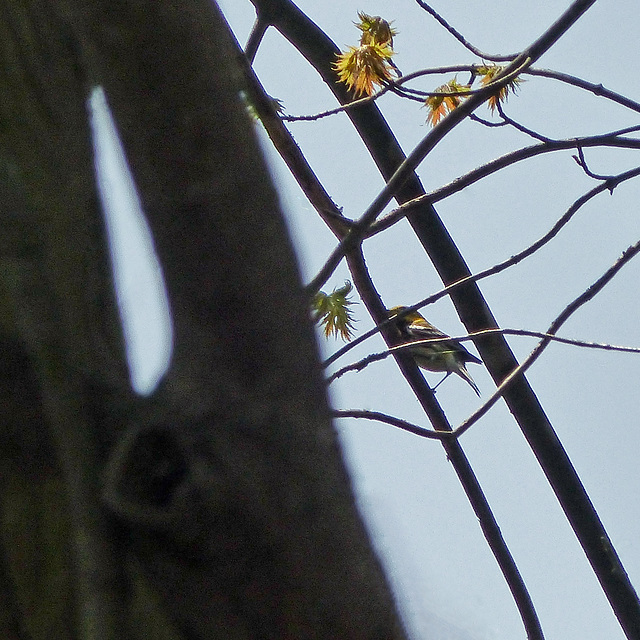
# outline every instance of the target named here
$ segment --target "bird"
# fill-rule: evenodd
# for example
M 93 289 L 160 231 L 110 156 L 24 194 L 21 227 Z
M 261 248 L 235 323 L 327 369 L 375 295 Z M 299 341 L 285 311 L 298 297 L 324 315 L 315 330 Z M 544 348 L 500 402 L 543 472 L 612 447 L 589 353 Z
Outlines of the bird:
M 479 389 L 466 368 L 465 363 L 470 362 L 478 364 L 483 364 L 481 360 L 469 352 L 466 348 L 432 325 L 418 311 L 410 311 L 395 321 L 395 325 L 398 329 L 405 343 L 421 340 L 441 338 L 446 340 L 442 342 L 424 343 L 407 350 L 413 357 L 418 366 L 431 371 L 446 372 L 445 377 L 435 386 L 434 390 L 453 372 L 465 380 L 473 388 L 477 395 L 481 395 Z M 388 310 L 389 318 L 393 319 L 406 310 L 407 306 L 395 306 Z

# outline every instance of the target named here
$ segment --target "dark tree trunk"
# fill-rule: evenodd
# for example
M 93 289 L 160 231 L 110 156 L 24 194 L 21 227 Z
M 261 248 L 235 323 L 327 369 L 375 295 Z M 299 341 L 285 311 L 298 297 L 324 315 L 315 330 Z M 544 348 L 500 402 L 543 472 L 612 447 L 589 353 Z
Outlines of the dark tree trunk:
M 3 564 L 0 633 L 7 638 L 67 638 L 110 640 L 136 638 L 292 638 L 390 639 L 403 637 L 389 592 L 357 511 L 328 414 L 307 306 L 274 192 L 238 94 L 238 76 L 226 28 L 215 6 L 204 0 L 58 2 L 2 0 L 0 130 L 0 330 L 2 334 L 0 397 L 3 403 L 2 488 Z M 153 397 L 141 400 L 130 389 L 93 169 L 86 103 L 91 87 L 102 84 L 117 121 L 164 272 L 174 324 L 174 357 L 169 371 Z

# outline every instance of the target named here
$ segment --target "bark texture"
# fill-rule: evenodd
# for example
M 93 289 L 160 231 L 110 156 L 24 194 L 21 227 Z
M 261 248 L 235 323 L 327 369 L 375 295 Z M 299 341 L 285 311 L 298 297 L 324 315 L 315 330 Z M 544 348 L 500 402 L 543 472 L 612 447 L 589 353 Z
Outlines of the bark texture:
M 226 27 L 216 7 L 205 0 L 74 1 L 2 0 L 0 102 L 0 308 L 2 431 L 2 542 L 0 630 L 4 638 L 152 639 L 197 638 L 292 638 L 390 639 L 404 637 L 385 580 L 357 511 L 328 413 L 307 306 L 277 200 L 239 96 L 238 76 Z M 174 325 L 174 355 L 170 370 L 153 396 L 143 400 L 131 393 L 94 175 L 86 103 L 90 89 L 102 85 L 117 122 L 164 272 Z

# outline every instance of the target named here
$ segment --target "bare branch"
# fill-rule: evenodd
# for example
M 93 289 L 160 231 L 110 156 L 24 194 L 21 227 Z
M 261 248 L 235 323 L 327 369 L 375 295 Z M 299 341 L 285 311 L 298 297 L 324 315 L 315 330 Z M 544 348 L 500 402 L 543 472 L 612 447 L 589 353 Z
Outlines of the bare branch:
M 616 262 L 597 280 L 586 290 L 569 304 L 556 318 L 551 324 L 543 338 L 525 360 L 506 377 L 487 401 L 456 429 L 452 433 L 459 437 L 481 418 L 495 404 L 515 378 L 523 374 L 538 358 L 550 343 L 553 336 L 570 316 L 582 306 L 595 297 L 614 276 L 619 272 L 622 267 L 640 252 L 640 241 L 628 248 Z
M 411 209 L 427 202 L 434 204 L 462 190 L 472 184 L 508 166 L 541 154 L 564 150 L 600 146 L 636 149 L 640 149 L 640 140 L 621 137 L 615 134 L 545 142 L 540 144 L 522 148 L 504 155 L 476 168 L 438 189 L 406 202 L 389 213 L 372 225 L 367 237 L 371 237 L 391 226 L 408 215 Z M 621 182 L 637 175 L 637 169 L 633 169 L 614 178 L 614 187 Z
M 505 113 L 503 105 L 499 101 L 496 108 L 504 123 L 509 125 L 521 132 L 541 142 L 551 142 L 552 140 L 546 136 L 544 136 L 528 128 L 514 120 Z
M 497 62 L 504 61 L 506 62 L 514 60 L 518 54 L 498 55 L 487 54 L 476 47 L 469 42 L 453 27 L 429 5 L 422 0 L 416 0 L 419 5 L 435 19 L 456 39 L 466 48 L 475 55 L 481 58 Z
M 350 102 L 337 107 L 314 114 L 298 116 L 286 115 L 282 116 L 282 120 L 288 122 L 311 121 L 316 121 L 323 118 L 338 114 L 359 106 L 373 102 L 386 93 L 393 90 L 393 83 L 387 83 L 382 89 L 371 95 L 356 99 Z
M 247 60 L 251 63 L 254 61 L 257 50 L 270 24 L 258 14 L 248 39 L 244 50 Z
M 604 183 L 595 187 L 575 201 L 546 234 L 525 249 L 511 257 L 489 268 L 459 280 L 447 286 L 408 308 L 412 310 L 417 310 L 449 294 L 455 289 L 471 282 L 475 282 L 500 272 L 518 263 L 532 254 L 553 239 L 578 211 L 584 205 L 595 196 L 610 188 L 609 183 Z M 328 366 L 344 355 L 360 343 L 379 332 L 381 328 L 392 322 L 388 320 L 359 336 L 336 352 L 325 361 L 324 366 Z M 640 166 L 615 177 L 616 185 L 640 175 Z
M 579 146 L 577 149 L 578 155 L 572 156 L 578 165 L 582 168 L 586 175 L 594 179 L 609 182 L 613 180 L 614 176 L 610 175 L 606 176 L 598 174 L 596 174 L 590 170 L 586 161 L 582 147 Z M 613 191 L 613 186 L 610 189 L 611 194 Z
M 470 114 L 469 119 L 482 125 L 489 128 L 498 128 L 507 126 L 507 123 L 503 121 L 490 121 L 475 114 Z
M 547 332 L 541 332 L 524 329 L 486 329 L 461 337 L 456 337 L 451 339 L 461 342 L 466 341 L 483 335 L 498 334 L 531 337 L 546 339 L 553 342 L 590 349 L 610 351 L 625 353 L 633 353 L 640 354 L 640 347 L 635 347 L 588 341 L 580 339 L 566 338 Z
M 358 99 L 333 109 L 323 111 L 316 114 L 296 116 L 289 115 L 282 117 L 286 121 L 313 121 L 339 113 L 360 105 L 376 100 L 384 94 L 402 87 L 404 92 L 410 92 L 425 98 L 432 96 L 444 95 L 440 92 L 429 92 L 403 87 L 409 82 L 423 76 L 463 72 L 467 71 L 473 75 L 478 65 L 474 64 L 466 65 L 452 65 L 418 70 L 388 82 L 378 91 L 372 95 Z M 530 67 L 522 71 L 522 75 L 529 75 L 554 79 L 583 89 L 590 92 L 599 97 L 603 97 L 637 112 L 640 112 L 640 103 L 616 92 L 607 89 L 600 83 L 596 84 L 560 71 Z M 480 56 L 486 59 L 499 61 L 501 57 L 493 58 L 486 56 Z M 505 59 L 512 60 L 512 56 Z M 453 93 L 445 95 L 457 95 Z
M 431 430 L 406 421 L 380 412 L 365 410 L 333 410 L 331 413 L 334 418 L 359 418 L 379 421 L 399 428 L 419 436 L 431 439 L 441 440 L 450 438 L 450 432 Z
M 640 347 L 622 346 L 576 339 L 561 337 L 548 333 L 524 329 L 516 329 L 503 328 L 499 329 L 486 329 L 463 336 L 459 336 L 444 338 L 436 338 L 414 341 L 409 344 L 400 345 L 381 352 L 373 353 L 358 361 L 340 369 L 327 378 L 327 385 L 351 371 L 360 371 L 370 364 L 382 360 L 398 351 L 424 344 L 440 343 L 450 341 L 460 342 L 471 341 L 475 338 L 492 335 L 509 335 L 534 337 L 569 345 L 592 349 L 640 354 Z M 328 366 L 325 360 L 324 367 Z
M 630 109 L 636 112 L 640 113 L 640 103 L 629 98 L 623 95 L 607 89 L 601 84 L 595 84 L 569 74 L 548 69 L 529 68 L 523 72 L 529 75 L 544 77 L 555 79 L 586 90 L 600 97 L 604 97 Z
M 242 71 L 244 72 L 246 87 L 251 103 L 274 146 L 281 156 L 307 198 L 319 215 L 338 238 L 342 237 L 352 222 L 344 217 L 340 209 L 333 201 L 319 180 L 292 136 L 274 109 L 273 104 L 253 69 L 247 62 L 244 56 L 238 56 Z M 234 44 L 239 51 L 239 44 L 234 40 Z
M 294 116 L 290 115 L 283 116 L 283 120 L 292 122 L 295 121 L 312 121 L 340 113 L 359 106 L 375 101 L 384 94 L 402 87 L 404 91 L 410 91 L 427 97 L 429 94 L 404 87 L 404 84 L 419 77 L 427 75 L 435 75 L 454 72 L 468 71 L 473 72 L 475 65 L 455 65 L 424 69 L 403 76 L 399 78 L 386 82 L 384 86 L 372 95 L 363 97 L 343 104 L 338 107 L 311 115 Z

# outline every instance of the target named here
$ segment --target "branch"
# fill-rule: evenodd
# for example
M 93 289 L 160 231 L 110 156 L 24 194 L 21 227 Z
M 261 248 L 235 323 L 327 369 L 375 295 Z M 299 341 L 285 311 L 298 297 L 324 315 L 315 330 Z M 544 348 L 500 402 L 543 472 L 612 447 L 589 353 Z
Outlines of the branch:
M 244 75 L 246 89 L 249 99 L 270 139 L 289 169 L 308 200 L 326 224 L 339 239 L 343 237 L 352 223 L 343 216 L 341 210 L 333 201 L 309 164 L 301 150 L 275 110 L 272 101 L 234 38 L 233 43 L 236 49 L 237 57 Z
M 578 477 L 539 402 L 526 380 L 522 376 L 505 392 L 505 399 L 545 472 L 579 539 L 599 577 L 603 576 L 601 568 L 610 565 L 610 561 L 602 558 L 603 550 L 592 551 L 592 540 L 608 540 L 606 533 Z M 339 49 L 313 22 L 288 0 L 251 0 L 258 7 L 269 10 L 274 25 L 311 63 L 341 103 L 349 102 L 351 98 L 342 86 L 338 85 L 331 66 Z M 468 267 L 433 207 L 426 203 L 407 218 L 445 284 L 459 281 L 470 275 Z M 386 181 L 392 177 L 404 158 L 399 145 L 375 104 L 367 104 L 347 112 Z M 452 299 L 463 322 L 469 332 L 497 325 L 475 282 L 468 282 L 452 291 Z M 640 628 L 640 608 L 635 592 L 629 583 L 611 578 L 602 580 L 604 590 L 625 631 L 638 637 Z M 497 382 L 517 366 L 517 361 L 503 337 L 499 336 L 480 340 L 477 346 L 491 374 Z M 577 18 L 593 4 L 593 0 L 585 0 L 573 4 L 557 23 L 530 49 L 533 59 L 540 53 L 541 45 L 549 46 L 574 23 Z M 399 182 L 395 196 L 402 203 L 424 192 L 418 176 L 410 172 L 404 182 Z M 384 307 L 381 302 L 373 317 L 382 323 Z M 608 547 L 607 555 L 617 560 L 614 547 Z
M 438 91 L 424 91 L 403 87 L 407 82 L 426 75 L 437 75 L 455 72 L 468 71 L 474 74 L 478 65 L 454 65 L 423 69 L 403 76 L 397 79 L 386 81 L 383 87 L 371 95 L 350 101 L 338 107 L 310 115 L 301 115 L 297 116 L 287 115 L 281 118 L 288 122 L 303 121 L 316 121 L 374 101 L 389 92 L 393 93 L 402 97 L 423 103 L 427 97 L 446 97 L 459 96 L 466 97 L 486 91 L 490 88 L 496 89 L 504 85 L 504 81 L 494 81 L 481 87 L 448 92 Z
M 518 54 L 498 55 L 494 55 L 483 52 L 469 42 L 453 27 L 441 16 L 423 0 L 416 0 L 419 5 L 433 17 L 456 39 L 466 48 L 475 55 L 481 58 L 497 62 L 507 61 L 511 61 L 516 58 Z
M 474 333 L 473 335 L 447 338 L 459 342 L 469 341 L 474 337 L 496 333 L 504 335 L 516 335 L 540 338 L 548 343 L 542 347 L 542 341 L 530 356 L 532 360 L 527 359 L 520 366 L 496 391 L 487 402 L 491 402 L 494 396 L 500 397 L 512 377 L 521 373 L 533 363 L 550 342 L 554 342 L 593 349 L 640 354 L 640 347 L 631 347 L 614 345 L 560 337 L 554 334 L 520 329 L 495 329 Z M 441 440 L 449 438 L 458 438 L 470 428 L 482 416 L 474 414 L 451 432 L 434 431 L 383 413 L 367 410 L 332 410 L 332 416 L 339 418 L 360 418 L 379 421 L 399 428 L 422 437 Z M 445 339 L 430 339 L 415 342 L 408 345 L 402 345 L 374 354 L 341 369 L 328 378 L 329 383 L 350 371 L 359 371 L 373 362 L 381 360 L 404 348 L 413 347 L 418 344 L 438 342 L 443 342 Z
M 611 134 L 582 138 L 575 138 L 566 140 L 550 141 L 522 148 L 504 155 L 474 169 L 438 189 L 420 196 L 397 207 L 371 226 L 368 237 L 378 234 L 409 215 L 411 210 L 420 206 L 426 202 L 432 205 L 463 190 L 476 182 L 518 162 L 543 154 L 562 150 L 583 148 L 600 146 L 621 148 L 640 149 L 640 140 L 623 138 L 618 136 L 618 131 Z M 638 175 L 638 169 L 634 169 L 616 176 L 617 184 Z M 622 131 L 627 132 L 634 127 Z
M 491 87 L 484 87 L 451 112 L 423 138 L 390 178 L 383 189 L 341 242 L 334 250 L 316 276 L 307 286 L 308 294 L 313 295 L 323 286 L 335 270 L 347 252 L 359 244 L 366 234 L 369 227 L 394 196 L 396 191 L 435 146 L 462 121 L 492 95 L 497 87 L 506 85 L 532 63 L 533 59 L 525 52 L 497 76 Z M 532 51 L 540 48 L 532 46 Z
M 409 348 L 424 344 L 440 343 L 448 341 L 462 342 L 470 341 L 475 338 L 492 335 L 511 335 L 542 338 L 554 342 L 591 349 L 629 353 L 640 353 L 640 347 L 622 346 L 561 337 L 552 334 L 530 330 L 502 328 L 503 329 L 487 329 L 463 336 L 420 340 L 390 348 L 384 351 L 371 354 L 358 361 L 340 369 L 327 378 L 327 385 L 351 371 L 360 371 L 370 364 L 384 359 L 398 350 Z M 325 360 L 324 367 L 328 366 Z
M 499 100 L 497 103 L 497 110 L 503 122 L 501 124 L 509 125 L 522 133 L 539 141 L 544 143 L 551 142 L 550 138 L 542 135 L 523 125 L 506 115 L 502 104 Z
M 640 241 L 628 248 L 616 262 L 597 280 L 586 290 L 569 304 L 556 318 L 551 324 L 544 337 L 525 360 L 504 379 L 493 394 L 483 405 L 458 427 L 452 433 L 459 437 L 467 430 L 494 405 L 508 387 L 517 377 L 522 375 L 538 358 L 550 343 L 554 335 L 569 317 L 582 306 L 594 298 L 615 275 L 619 272 L 622 267 L 640 252 Z M 607 561 L 607 573 L 603 574 L 596 572 L 601 582 L 610 581 L 615 577 L 615 582 L 628 580 L 626 573 L 617 556 L 611 556 Z M 604 543 L 606 539 L 597 540 L 597 546 L 593 551 L 598 553 L 606 551 Z
M 614 175 L 607 175 L 595 174 L 589 167 L 586 161 L 584 154 L 583 148 L 579 146 L 577 149 L 578 155 L 576 156 L 572 156 L 578 165 L 582 168 L 584 172 L 588 177 L 608 183 L 610 181 L 614 179 Z M 610 190 L 611 193 L 613 193 L 613 186 Z
M 554 341 L 584 347 L 623 352 L 640 353 L 640 348 L 617 346 L 559 337 L 555 335 L 562 325 L 582 306 L 594 298 L 633 257 L 640 253 L 640 241 L 627 249 L 617 261 L 596 281 L 584 292 L 570 303 L 554 320 L 546 333 L 524 330 L 507 329 L 489 330 L 480 333 L 494 333 L 540 337 L 541 341 L 531 353 L 499 386 L 489 399 L 475 412 L 457 428 L 450 432 L 432 431 L 400 419 L 378 412 L 359 410 L 345 410 L 333 411 L 334 417 L 354 417 L 380 421 L 429 439 L 441 439 L 458 438 L 479 420 L 498 400 L 503 394 L 505 390 L 517 376 L 521 375 L 535 362 L 550 343 Z M 412 347 L 418 344 L 443 342 L 445 339 L 430 339 L 416 342 L 409 345 L 401 345 L 368 357 L 337 372 L 332 378 L 339 377 L 350 370 L 361 369 L 370 362 L 380 360 L 403 348 Z M 474 336 L 447 338 L 460 342 L 470 339 Z
M 608 182 L 595 187 L 575 201 L 558 221 L 554 224 L 552 228 L 537 241 L 513 256 L 489 268 L 472 275 L 462 278 L 408 308 L 412 310 L 417 310 L 436 301 L 441 298 L 452 293 L 458 288 L 471 282 L 475 282 L 503 271 L 530 256 L 556 236 L 564 226 L 568 223 L 581 207 L 598 194 L 610 188 Z M 391 320 L 386 320 L 381 324 L 359 336 L 326 359 L 324 365 L 328 366 L 344 355 L 360 343 L 379 332 L 381 327 L 391 323 Z M 640 166 L 615 177 L 616 185 L 640 175 Z M 473 335 L 480 335 L 482 331 L 473 332 Z
M 311 115 L 292 116 L 288 115 L 281 117 L 285 121 L 314 121 L 329 116 L 344 112 L 350 109 L 373 102 L 383 95 L 390 91 L 394 92 L 409 81 L 425 75 L 434 75 L 455 72 L 468 71 L 473 72 L 476 65 L 454 65 L 420 70 L 389 81 L 380 89 L 371 95 L 345 102 L 338 107 Z M 425 92 L 420 92 L 423 96 L 433 95 Z M 452 95 L 437 93 L 435 95 Z M 404 88 L 404 90 L 415 91 L 410 89 Z
M 367 229 L 393 197 L 396 191 L 427 155 L 444 137 L 494 93 L 496 86 L 504 86 L 528 68 L 556 42 L 582 15 L 596 0 L 576 0 L 569 8 L 542 36 L 526 49 L 496 76 L 493 87 L 488 87 L 469 98 L 449 114 L 424 137 L 388 180 L 384 188 L 330 256 L 315 278 L 307 286 L 307 294 L 314 294 L 324 285 L 347 252 L 359 244 Z
M 522 619 L 529 640 L 543 640 L 543 633 L 533 603 L 513 558 L 508 548 L 492 511 L 467 458 L 458 442 L 449 438 L 442 444 L 476 515 L 488 544 L 502 572 Z M 436 431 L 440 433 L 440 439 L 451 432 L 451 427 L 433 392 L 418 369 L 413 358 L 400 347 L 396 347 L 394 356 L 403 375 L 404 375 Z M 386 310 L 367 270 L 361 249 L 349 253 L 347 259 L 352 276 L 364 303 L 373 317 L 379 320 L 381 327 L 386 316 Z M 397 338 L 392 327 L 386 322 L 382 331 L 385 340 L 392 349 Z M 432 437 L 426 434 L 431 432 L 424 430 L 421 435 Z
M 259 13 L 249 35 L 244 51 L 247 59 L 251 63 L 254 61 L 257 50 L 269 26 L 269 24 Z
M 419 70 L 404 75 L 400 78 L 390 81 L 373 95 L 350 101 L 338 107 L 312 115 L 296 116 L 283 116 L 284 121 L 313 121 L 342 112 L 354 107 L 374 101 L 388 92 L 403 86 L 414 79 L 428 75 L 436 75 L 469 71 L 472 75 L 477 67 L 476 64 L 444 66 Z M 602 97 L 640 113 L 640 103 L 614 91 L 606 89 L 601 83 L 593 83 L 560 71 L 530 67 L 522 71 L 522 75 L 529 75 L 554 79 L 583 89 L 592 93 L 598 97 Z M 425 92 L 404 88 L 426 97 L 442 94 L 436 92 Z M 492 58 L 488 56 L 480 56 L 486 59 L 499 61 L 501 58 Z M 512 60 L 512 56 L 505 59 Z
M 442 440 L 450 437 L 450 432 L 442 431 L 436 431 L 421 427 L 406 421 L 380 412 L 365 410 L 332 410 L 331 415 L 336 418 L 360 418 L 382 422 L 399 428 L 419 436 L 431 439 Z
M 544 77 L 555 79 L 586 90 L 600 97 L 604 97 L 630 109 L 636 112 L 640 113 L 640 103 L 629 98 L 623 95 L 607 89 L 601 84 L 596 84 L 565 73 L 547 69 L 530 68 L 523 72 L 529 75 Z
M 612 147 L 628 149 L 640 149 L 640 140 L 620 137 L 617 131 L 612 133 L 584 138 L 572 138 L 568 140 L 552 140 L 513 151 L 480 166 L 439 188 L 419 196 L 413 200 L 409 200 L 390 212 L 372 225 L 367 237 L 378 234 L 408 216 L 411 210 L 418 207 L 427 202 L 433 205 L 463 190 L 474 183 L 518 162 L 546 153 L 591 147 Z M 621 182 L 637 176 L 637 169 L 632 169 L 613 178 Z M 636 131 L 635 126 L 622 130 L 627 134 L 631 130 Z

